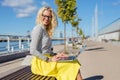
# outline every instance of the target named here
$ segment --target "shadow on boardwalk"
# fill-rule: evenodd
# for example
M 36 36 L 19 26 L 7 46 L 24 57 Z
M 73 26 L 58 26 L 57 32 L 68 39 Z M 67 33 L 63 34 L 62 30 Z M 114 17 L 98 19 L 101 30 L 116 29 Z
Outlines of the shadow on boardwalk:
M 105 51 L 104 47 L 97 47 L 93 48 L 85 49 L 85 51 L 90 51 L 94 50 Z
M 95 75 L 97 76 L 92 76 L 85 79 L 83 80 L 101 80 L 105 77 L 101 75 Z

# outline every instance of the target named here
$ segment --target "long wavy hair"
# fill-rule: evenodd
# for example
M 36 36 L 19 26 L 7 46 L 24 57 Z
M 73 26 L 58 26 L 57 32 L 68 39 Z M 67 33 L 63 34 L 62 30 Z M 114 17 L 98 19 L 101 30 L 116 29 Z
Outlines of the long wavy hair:
M 42 24 L 42 15 L 45 10 L 47 10 L 51 11 L 52 15 L 52 19 L 51 22 L 46 29 L 47 32 L 50 37 L 52 37 L 53 33 L 54 30 L 58 23 L 57 21 L 57 17 L 55 13 L 52 9 L 53 8 L 47 7 L 49 6 L 45 6 L 40 9 L 39 10 L 37 14 L 36 21 L 37 26 L 38 24 Z

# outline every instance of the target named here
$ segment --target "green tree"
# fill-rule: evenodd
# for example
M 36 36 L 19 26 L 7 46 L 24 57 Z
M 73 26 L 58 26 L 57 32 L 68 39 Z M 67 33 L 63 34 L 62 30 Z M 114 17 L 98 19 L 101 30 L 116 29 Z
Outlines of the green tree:
M 78 29 L 78 33 L 82 38 L 82 43 L 84 41 L 85 37 L 83 30 L 80 28 Z
M 76 32 L 78 35 L 78 31 L 79 27 L 78 28 L 79 22 L 82 20 L 78 18 L 77 19 L 71 20 L 71 24 L 73 28 L 74 27 L 76 28 Z
M 64 24 L 64 33 L 65 41 L 64 50 L 66 53 L 66 24 L 72 20 L 73 20 L 77 17 L 76 12 L 77 14 L 76 9 L 77 9 L 76 4 L 76 0 L 55 0 L 56 6 L 57 4 L 57 9 L 58 17 L 62 19 L 62 21 Z

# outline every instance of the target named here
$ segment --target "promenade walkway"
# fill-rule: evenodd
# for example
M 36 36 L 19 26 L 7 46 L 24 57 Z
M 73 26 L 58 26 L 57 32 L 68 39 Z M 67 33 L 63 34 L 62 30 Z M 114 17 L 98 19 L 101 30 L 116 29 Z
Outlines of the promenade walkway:
M 120 45 L 118 44 L 108 43 L 100 42 L 86 41 L 87 47 L 85 51 L 81 54 L 79 55 L 78 59 L 82 65 L 81 68 L 81 73 L 84 80 L 120 80 L 120 76 L 119 78 L 120 72 Z M 20 58 L 20 59 L 9 62 L 4 63 L 0 64 L 0 77 L 6 74 L 8 74 L 12 71 L 13 72 L 16 70 L 21 69 L 19 68 L 25 67 L 21 65 L 23 60 L 24 60 L 24 58 Z M 56 52 L 64 48 L 64 45 L 58 45 L 54 46 L 54 51 Z
M 80 61 L 82 65 L 81 67 L 81 71 L 82 75 L 85 80 L 120 80 L 120 46 L 119 42 L 117 45 L 117 43 L 113 44 L 114 43 L 109 43 L 99 42 L 87 41 L 86 44 L 87 42 L 87 47 L 85 52 L 79 56 L 79 61 Z

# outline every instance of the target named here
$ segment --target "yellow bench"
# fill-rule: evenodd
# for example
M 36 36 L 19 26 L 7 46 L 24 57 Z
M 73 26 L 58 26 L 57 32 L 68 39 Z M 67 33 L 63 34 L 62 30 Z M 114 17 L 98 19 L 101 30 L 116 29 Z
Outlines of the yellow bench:
M 0 80 L 58 80 L 54 77 L 51 77 L 38 75 L 32 74 L 30 67 L 31 66 L 27 66 L 27 67 L 21 69 L 15 72 L 1 78 Z

